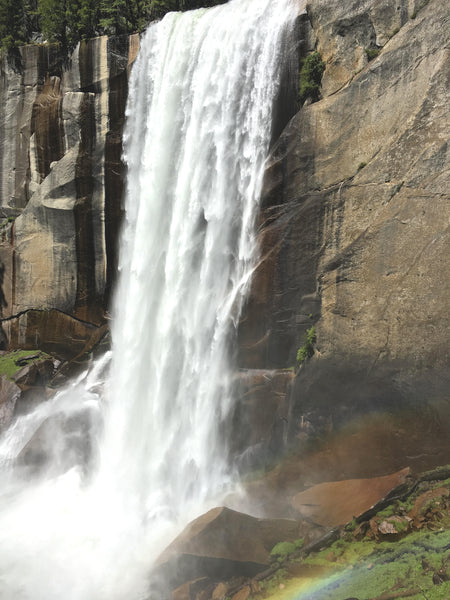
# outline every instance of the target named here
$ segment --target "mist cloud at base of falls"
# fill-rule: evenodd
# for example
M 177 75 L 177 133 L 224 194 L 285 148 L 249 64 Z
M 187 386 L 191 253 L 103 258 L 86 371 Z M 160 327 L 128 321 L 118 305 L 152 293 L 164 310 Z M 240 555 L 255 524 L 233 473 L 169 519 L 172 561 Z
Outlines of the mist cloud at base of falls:
M 10 493 L 6 490 L 0 499 L 0 582 L 4 600 L 59 600 L 62 594 L 69 600 L 113 600 L 145 598 L 150 563 L 185 523 L 216 503 L 238 482 L 227 452 L 225 425 L 233 404 L 230 348 L 257 256 L 255 225 L 264 165 L 270 141 L 273 103 L 278 90 L 283 36 L 289 35 L 296 13 L 295 0 L 233 0 L 227 5 L 185 13 L 172 13 L 147 30 L 131 75 L 123 153 L 127 167 L 126 222 L 121 238 L 119 283 L 115 298 L 112 357 L 107 380 L 99 387 L 90 374 L 73 383 L 44 409 L 14 425 L 25 439 L 37 424 L 59 410 L 70 411 L 76 403 L 105 413 L 102 433 L 96 443 L 96 470 L 87 479 L 81 467 L 73 464 L 68 471 L 50 471 L 54 476 L 37 479 L 26 487 L 12 475 Z M 0 445 L 6 457 L 13 443 Z

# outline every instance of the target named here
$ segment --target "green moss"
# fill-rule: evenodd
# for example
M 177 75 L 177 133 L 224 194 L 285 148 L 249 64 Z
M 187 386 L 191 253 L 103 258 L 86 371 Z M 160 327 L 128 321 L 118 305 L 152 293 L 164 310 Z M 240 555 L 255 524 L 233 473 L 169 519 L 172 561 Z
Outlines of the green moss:
M 15 221 L 15 217 L 13 216 L 9 216 L 1 222 L 0 227 L 0 229 L 6 228 L 7 226 Z
M 49 357 L 50 356 L 41 351 L 29 350 L 15 350 L 17 351 L 8 352 L 0 356 L 0 375 L 4 375 L 11 379 L 13 375 L 26 365 L 37 360 L 41 360 Z M 31 359 L 26 360 L 28 356 Z
M 408 598 L 415 600 L 423 600 L 423 592 L 428 600 L 440 600 L 450 596 L 450 582 L 445 582 L 438 585 L 433 584 L 433 574 L 442 567 L 450 545 L 450 530 L 433 532 L 425 531 L 414 532 L 397 541 L 381 542 L 370 540 L 357 541 L 341 538 L 319 552 L 310 555 L 299 563 L 313 568 L 322 569 L 321 579 L 314 585 L 315 592 L 295 595 L 295 600 L 344 600 L 351 597 L 360 598 L 374 598 L 393 591 L 405 594 L 410 591 Z M 275 591 L 280 580 L 279 576 L 265 584 L 268 592 Z
M 290 542 L 278 542 L 270 552 L 271 557 L 283 557 L 295 552 L 296 548 L 294 544 Z
M 304 543 L 304 538 L 293 541 L 295 542 L 281 542 L 277 543 L 271 551 L 270 554 L 272 558 L 282 559 L 289 555 L 294 553 L 302 547 Z
M 322 76 L 325 69 L 325 64 L 322 60 L 320 55 L 316 50 L 305 58 L 301 67 L 299 83 L 299 98 L 302 105 L 308 98 L 314 102 L 318 100 L 320 95 L 320 88 Z
M 317 595 L 307 596 L 311 600 L 343 600 L 350 597 L 365 598 L 377 597 L 386 592 L 390 592 L 394 587 L 397 592 L 410 590 L 419 592 L 407 598 L 424 598 L 420 595 L 420 588 L 426 591 L 428 600 L 442 600 L 450 590 L 450 581 L 435 587 L 432 580 L 433 572 L 441 566 L 444 553 L 450 541 L 450 531 L 429 533 L 418 532 L 411 534 L 397 542 L 385 542 L 378 544 L 374 542 L 355 542 L 347 546 L 340 559 L 345 559 L 349 568 L 342 569 L 330 582 L 325 582 L 318 590 Z M 324 556 L 340 546 L 335 545 L 317 554 L 314 559 L 309 558 L 309 564 L 326 564 Z M 430 568 L 424 569 L 422 562 L 425 558 Z M 301 594 L 296 600 L 304 600 Z
M 376 48 L 365 48 L 365 50 L 368 60 L 370 61 L 376 58 L 379 54 L 381 50 L 382 49 Z
M 271 594 L 272 593 L 279 588 L 279 584 L 285 582 L 288 577 L 288 572 L 284 569 L 278 569 L 274 575 L 274 576 L 269 579 L 265 580 L 260 583 L 261 590 L 267 594 Z
M 406 521 L 399 521 L 394 520 L 390 521 L 393 525 L 395 529 L 398 533 L 404 533 L 408 528 L 408 522 Z

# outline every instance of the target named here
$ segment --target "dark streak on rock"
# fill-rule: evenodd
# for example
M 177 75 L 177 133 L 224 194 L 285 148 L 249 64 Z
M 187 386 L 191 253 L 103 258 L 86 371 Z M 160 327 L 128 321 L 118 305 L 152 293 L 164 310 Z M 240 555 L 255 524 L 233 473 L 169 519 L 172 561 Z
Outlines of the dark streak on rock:
M 124 166 L 121 158 L 122 154 L 122 137 L 125 115 L 125 108 L 128 90 L 128 76 L 127 71 L 129 44 L 129 36 L 119 36 L 108 39 L 109 81 L 109 130 L 106 135 L 105 149 L 105 239 L 107 262 L 106 284 L 104 302 L 105 307 L 109 306 L 117 271 L 118 251 L 118 237 L 123 215 L 122 201 L 124 185 Z

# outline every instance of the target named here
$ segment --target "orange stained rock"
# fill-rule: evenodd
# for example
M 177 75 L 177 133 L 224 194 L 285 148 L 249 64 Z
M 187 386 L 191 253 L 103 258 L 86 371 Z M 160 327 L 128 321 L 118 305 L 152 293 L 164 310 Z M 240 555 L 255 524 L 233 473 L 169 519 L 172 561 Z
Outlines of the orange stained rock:
M 410 472 L 410 468 L 405 468 L 395 473 L 381 477 L 366 479 L 355 479 L 323 483 L 314 486 L 294 496 L 291 502 L 292 506 L 304 516 L 323 526 L 335 526 L 345 524 L 364 512 L 383 498 L 394 488 L 405 481 Z

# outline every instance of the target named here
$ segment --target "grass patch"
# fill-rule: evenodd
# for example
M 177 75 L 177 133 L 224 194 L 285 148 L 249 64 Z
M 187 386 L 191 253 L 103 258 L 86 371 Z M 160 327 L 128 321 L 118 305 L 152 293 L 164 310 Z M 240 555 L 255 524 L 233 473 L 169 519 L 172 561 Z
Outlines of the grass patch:
M 356 519 L 340 530 L 340 538 L 318 551 L 305 556 L 301 553 L 293 554 L 288 546 L 281 544 L 276 546 L 286 551 L 283 567 L 295 577 L 281 586 L 268 583 L 263 598 L 281 598 L 281 588 L 290 590 L 289 600 L 344 600 L 355 598 L 407 597 L 411 600 L 442 600 L 450 597 L 450 499 L 446 491 L 450 486 L 449 467 L 447 466 L 422 474 L 417 486 L 413 487 L 408 497 L 394 502 L 389 506 L 379 511 L 368 529 L 359 531 Z M 421 508 L 417 519 L 410 522 L 396 518 L 411 511 L 419 497 L 435 488 L 444 488 L 443 493 L 430 498 Z M 399 535 L 373 535 L 373 525 L 386 520 L 393 525 Z
M 314 586 L 315 591 L 293 596 L 297 600 L 343 600 L 350 598 L 376 598 L 385 593 L 410 591 L 409 600 L 423 600 L 423 590 L 428 600 L 441 600 L 450 594 L 450 581 L 445 581 L 437 585 L 433 582 L 433 574 L 444 566 L 449 559 L 450 531 L 441 532 L 414 532 L 401 540 L 393 542 L 355 541 L 348 543 L 341 539 L 323 550 L 306 558 L 302 564 L 325 568 L 324 575 Z M 266 591 L 276 590 L 279 579 L 272 585 L 267 585 Z
M 37 361 L 49 358 L 51 358 L 49 355 L 41 351 L 31 350 L 16 350 L 0 355 L 0 375 L 4 375 L 10 379 L 22 368 L 28 364 Z

